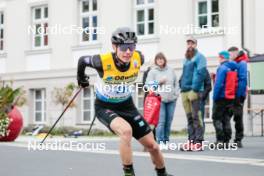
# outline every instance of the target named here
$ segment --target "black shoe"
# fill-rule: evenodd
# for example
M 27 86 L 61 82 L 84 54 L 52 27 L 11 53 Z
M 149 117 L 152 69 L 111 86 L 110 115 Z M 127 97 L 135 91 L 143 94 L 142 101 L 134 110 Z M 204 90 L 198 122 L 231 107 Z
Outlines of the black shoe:
M 236 143 L 238 148 L 243 148 L 242 141 L 238 140 L 236 141 L 235 139 L 234 143 Z
M 223 149 L 225 145 L 224 146 L 224 142 L 220 141 L 216 141 L 216 142 L 210 144 L 210 148 L 217 150 L 219 149 Z
M 230 145 L 229 140 L 227 140 L 223 142 L 223 148 L 225 149 L 229 149 L 231 147 L 231 143 Z

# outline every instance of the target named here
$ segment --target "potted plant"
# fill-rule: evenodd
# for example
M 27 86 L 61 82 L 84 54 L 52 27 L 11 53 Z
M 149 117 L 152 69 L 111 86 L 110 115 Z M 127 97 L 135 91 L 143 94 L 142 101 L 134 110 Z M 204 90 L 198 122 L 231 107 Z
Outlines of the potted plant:
M 25 104 L 26 100 L 24 96 L 25 92 L 20 88 L 14 89 L 11 87 L 7 85 L 3 84 L 0 88 L 0 141 L 13 141 L 17 138 L 21 131 L 23 126 L 23 119 L 22 115 L 16 106 L 21 106 Z

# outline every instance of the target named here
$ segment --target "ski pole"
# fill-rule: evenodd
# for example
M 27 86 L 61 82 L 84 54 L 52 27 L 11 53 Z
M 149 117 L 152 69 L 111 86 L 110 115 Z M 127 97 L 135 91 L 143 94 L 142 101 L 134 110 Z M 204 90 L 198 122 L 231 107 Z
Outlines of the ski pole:
M 96 115 L 94 115 L 93 120 L 88 131 L 87 135 L 89 136 L 91 130 L 96 118 Z
M 56 125 L 62 117 L 67 110 L 78 95 L 81 91 L 82 89 L 82 87 L 79 88 L 79 89 L 75 94 L 68 104 L 59 117 L 50 129 L 44 138 L 41 142 L 40 144 L 43 144 L 46 139 Z

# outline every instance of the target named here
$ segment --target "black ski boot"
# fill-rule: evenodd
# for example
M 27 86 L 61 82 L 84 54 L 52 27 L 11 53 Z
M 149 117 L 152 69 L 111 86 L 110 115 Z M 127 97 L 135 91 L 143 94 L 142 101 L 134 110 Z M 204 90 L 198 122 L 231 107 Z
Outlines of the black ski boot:
M 124 174 L 124 176 L 135 176 L 134 170 L 133 167 L 125 167 L 123 168 Z
M 157 176 L 174 176 L 172 175 L 167 173 L 166 169 L 164 168 L 162 169 L 155 169 L 157 174 Z

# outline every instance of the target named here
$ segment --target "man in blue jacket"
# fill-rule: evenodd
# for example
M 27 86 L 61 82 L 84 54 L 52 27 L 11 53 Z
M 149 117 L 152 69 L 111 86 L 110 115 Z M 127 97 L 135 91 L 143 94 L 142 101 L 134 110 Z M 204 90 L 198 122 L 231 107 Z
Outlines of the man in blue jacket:
M 182 75 L 179 82 L 180 82 L 181 93 L 183 106 L 187 117 L 188 129 L 188 142 L 182 146 L 181 151 L 202 151 L 203 131 L 203 122 L 201 114 L 200 101 L 201 94 L 204 89 L 204 83 L 206 76 L 206 59 L 197 49 L 197 40 L 191 36 L 187 41 L 187 50 L 185 55 L 186 59 L 184 61 L 183 70 Z
M 223 51 L 219 53 L 219 59 L 220 65 L 217 70 L 215 83 L 213 93 L 213 102 L 214 100 L 213 109 L 213 122 L 216 132 L 216 144 L 219 148 L 223 148 L 225 146 L 229 147 L 229 142 L 231 138 L 232 134 L 232 132 L 230 122 L 230 108 L 231 110 L 233 104 L 233 100 L 231 99 L 227 99 L 226 94 L 226 81 L 227 75 L 229 71 L 236 71 L 237 67 L 237 64 L 233 61 L 229 61 L 229 59 L 230 55 L 229 55 L 228 51 Z
M 233 109 L 234 118 L 235 124 L 236 133 L 234 142 L 237 143 L 238 148 L 242 148 L 242 141 L 244 134 L 243 116 L 243 112 L 244 102 L 246 98 L 247 90 L 247 65 L 248 59 L 247 54 L 242 51 L 238 51 L 240 50 L 236 47 L 230 47 L 228 50 L 230 54 L 232 60 L 233 60 L 237 63 L 238 67 L 238 88 L 236 94 L 236 98 L 234 102 Z

